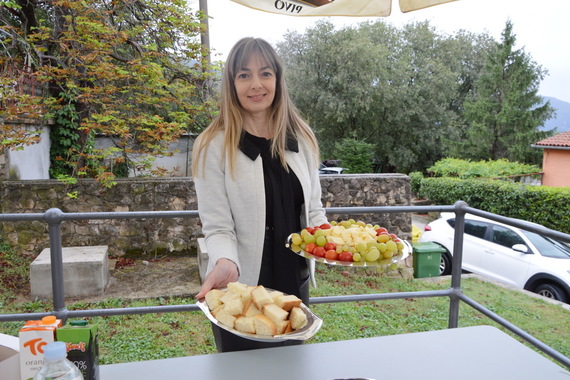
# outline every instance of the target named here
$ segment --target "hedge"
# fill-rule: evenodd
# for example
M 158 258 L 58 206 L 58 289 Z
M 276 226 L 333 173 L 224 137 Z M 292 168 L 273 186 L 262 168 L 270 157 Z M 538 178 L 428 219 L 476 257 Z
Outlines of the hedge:
M 451 205 L 460 200 L 464 201 L 471 207 L 512 218 L 516 218 L 540 224 L 548 228 L 570 234 L 570 188 L 561 188 L 530 185 L 495 180 L 443 178 L 423 178 L 420 182 L 418 195 L 427 198 L 433 203 L 439 205 Z

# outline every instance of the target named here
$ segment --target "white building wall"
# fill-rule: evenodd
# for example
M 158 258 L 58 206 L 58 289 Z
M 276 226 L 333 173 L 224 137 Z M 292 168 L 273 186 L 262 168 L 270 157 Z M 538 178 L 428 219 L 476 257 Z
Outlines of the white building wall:
M 8 178 L 12 180 L 30 180 L 49 179 L 49 166 L 50 162 L 49 153 L 50 146 L 49 131 L 49 127 L 41 127 L 41 141 L 36 144 L 25 146 L 20 150 L 13 150 L 7 149 L 6 154 L 8 165 Z

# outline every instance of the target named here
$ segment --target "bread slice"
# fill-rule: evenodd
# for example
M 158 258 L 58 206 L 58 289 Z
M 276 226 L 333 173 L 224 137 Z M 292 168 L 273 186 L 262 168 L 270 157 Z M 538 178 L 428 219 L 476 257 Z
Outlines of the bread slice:
M 255 326 L 256 334 L 261 335 L 273 336 L 278 332 L 275 325 L 271 319 L 266 316 L 262 314 L 258 314 L 253 317 Z
M 246 290 L 242 293 L 241 293 L 240 297 L 241 297 L 244 303 L 244 305 L 248 303 L 252 298 L 251 291 L 256 287 L 252 286 L 247 286 Z
M 229 292 L 230 291 L 238 295 L 240 295 L 246 291 L 247 289 L 247 285 L 237 282 L 231 282 L 227 284 L 227 288 Z
M 212 310 L 211 311 L 212 316 L 217 319 L 217 315 L 225 309 L 223 308 L 225 308 L 223 304 L 220 304 L 219 306 Z
M 264 305 L 271 303 L 273 303 L 273 299 L 267 291 L 262 285 L 258 285 L 254 289 L 253 288 L 251 293 L 253 301 L 258 309 L 262 309 Z
M 273 290 L 268 292 L 271 297 L 273 300 L 273 302 L 275 302 L 277 298 L 283 295 L 284 293 L 280 291 Z
M 224 294 L 224 292 L 218 289 L 212 289 L 206 293 L 205 300 L 206 303 L 210 310 L 214 310 L 215 309 L 223 303 L 219 300 Z
M 247 302 L 243 310 L 243 314 L 246 316 L 252 317 L 258 314 L 260 314 L 262 313 L 256 306 L 253 301 L 254 300 L 249 300 L 249 302 Z
M 297 296 L 293 295 L 282 295 L 278 297 L 277 297 L 275 301 L 278 306 L 287 311 L 289 311 L 294 307 L 300 307 L 300 306 L 302 302 Z
M 306 315 L 303 310 L 299 307 L 294 307 L 291 311 L 289 315 L 289 319 L 291 322 L 291 326 L 294 330 L 298 330 L 304 327 L 307 323 L 307 319 Z
M 226 304 L 232 300 L 238 298 L 239 300 L 240 296 L 240 295 L 233 292 L 233 291 L 228 290 L 224 292 L 224 294 L 220 298 L 220 302 Z
M 217 314 L 216 319 L 221 323 L 228 327 L 233 328 L 235 327 L 235 323 L 236 317 L 228 313 L 224 310 L 222 310 L 218 313 Z
M 231 315 L 238 315 L 242 313 L 243 311 L 243 303 L 240 297 L 230 299 L 227 303 L 224 303 L 224 310 Z
M 288 320 L 283 320 L 285 321 L 281 321 L 275 324 L 277 333 L 275 334 L 285 334 L 293 331 L 292 327 L 291 326 L 291 322 Z
M 289 313 L 278 306 L 274 303 L 270 303 L 272 304 L 268 304 L 264 305 L 263 310 L 263 314 L 270 318 L 275 324 L 277 324 L 281 322 L 286 320 L 289 314 Z
M 255 322 L 255 317 L 239 316 L 235 321 L 234 325 L 236 330 L 246 333 L 254 334 L 256 333 Z

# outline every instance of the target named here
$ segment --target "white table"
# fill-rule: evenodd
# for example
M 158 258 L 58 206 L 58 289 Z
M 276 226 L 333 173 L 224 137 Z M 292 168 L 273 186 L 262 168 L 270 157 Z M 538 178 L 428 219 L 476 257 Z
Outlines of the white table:
M 570 372 L 497 329 L 489 326 L 477 326 L 352 340 L 228 353 L 214 354 L 168 359 L 107 365 L 101 366 L 101 380 L 147 379 L 157 380 L 187 379 L 214 380 L 326 380 L 344 378 L 366 377 L 378 380 L 416 379 L 429 380 L 461 379 L 492 380 L 557 379 L 570 380 Z

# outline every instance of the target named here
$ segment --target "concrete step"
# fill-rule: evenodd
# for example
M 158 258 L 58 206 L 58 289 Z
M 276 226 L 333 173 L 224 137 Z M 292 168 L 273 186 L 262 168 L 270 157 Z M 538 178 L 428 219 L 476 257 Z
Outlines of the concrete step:
M 66 247 L 62 248 L 63 262 L 64 290 L 65 297 L 89 296 L 104 294 L 109 279 L 108 246 L 88 246 L 84 247 Z M 51 262 L 50 249 L 46 247 L 30 265 L 31 296 L 37 298 L 52 298 Z

